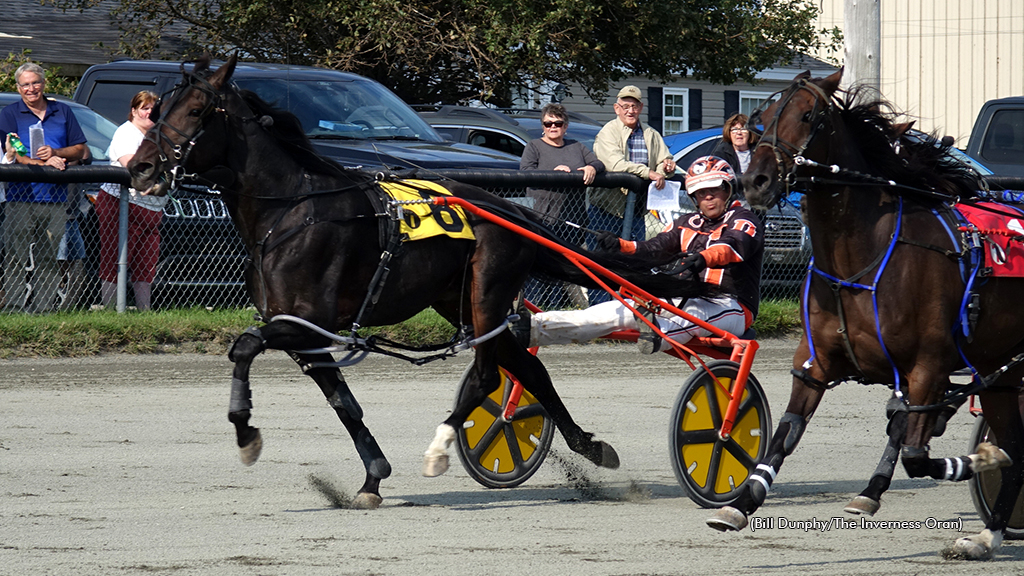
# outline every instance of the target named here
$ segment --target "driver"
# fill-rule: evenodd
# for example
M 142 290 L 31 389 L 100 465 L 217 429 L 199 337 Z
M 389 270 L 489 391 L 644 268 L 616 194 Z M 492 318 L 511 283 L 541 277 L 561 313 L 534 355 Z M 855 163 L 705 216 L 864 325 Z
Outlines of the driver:
M 682 257 L 682 266 L 674 272 L 699 274 L 703 281 L 718 286 L 718 296 L 689 299 L 682 308 L 689 314 L 737 336 L 749 329 L 758 311 L 760 275 L 763 251 L 763 232 L 759 218 L 735 198 L 736 178 L 733 170 L 727 161 L 714 156 L 706 156 L 698 159 L 689 167 L 685 181 L 686 191 L 700 212 L 682 215 L 665 231 L 646 241 L 625 241 L 608 232 L 599 232 L 597 240 L 601 249 L 648 258 Z M 529 319 L 529 347 L 584 342 L 622 330 L 639 330 L 640 353 L 650 354 L 670 348 L 644 322 L 638 322 L 632 312 L 616 299 L 581 310 L 541 312 Z M 661 331 L 682 345 L 695 336 L 711 336 L 709 332 L 680 317 L 662 310 L 657 318 Z M 526 330 L 517 330 L 522 340 Z M 680 298 L 671 302 L 679 308 Z

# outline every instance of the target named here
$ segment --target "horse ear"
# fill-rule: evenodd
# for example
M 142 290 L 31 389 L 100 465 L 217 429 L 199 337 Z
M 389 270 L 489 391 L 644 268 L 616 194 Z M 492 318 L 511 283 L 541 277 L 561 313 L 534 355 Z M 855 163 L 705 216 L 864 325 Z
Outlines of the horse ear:
M 811 72 L 808 70 L 804 70 L 806 71 L 799 73 L 796 77 L 795 75 L 794 81 L 804 80 L 812 78 L 811 77 Z
M 208 80 L 211 86 L 220 91 L 222 88 L 230 79 L 237 63 L 237 54 L 232 54 L 228 61 L 217 70 Z
M 916 121 L 914 120 L 909 122 L 903 123 L 899 123 L 894 125 L 895 133 L 896 138 L 900 138 L 908 131 L 912 128 Z
M 843 68 L 841 66 L 839 70 L 823 79 L 819 85 L 824 91 L 830 95 L 835 93 L 838 89 L 842 79 L 843 73 Z

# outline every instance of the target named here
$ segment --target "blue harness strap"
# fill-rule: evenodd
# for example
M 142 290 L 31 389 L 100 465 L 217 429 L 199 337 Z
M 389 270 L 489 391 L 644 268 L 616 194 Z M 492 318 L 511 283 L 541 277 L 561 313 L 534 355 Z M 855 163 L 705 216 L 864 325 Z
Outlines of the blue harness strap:
M 810 368 L 817 355 L 810 327 L 808 303 L 812 276 L 816 274 L 840 287 L 871 291 L 876 335 L 880 346 L 893 371 L 895 394 L 903 403 L 907 402 L 901 388 L 900 372 L 892 358 L 882 336 L 878 298 L 878 284 L 890 260 L 896 245 L 899 241 L 902 226 L 903 200 L 899 197 L 896 225 L 891 239 L 881 259 L 877 264 L 878 268 L 871 284 L 855 282 L 858 278 L 876 265 L 871 265 L 861 273 L 848 279 L 841 279 L 818 268 L 811 258 L 803 288 L 802 317 L 808 342 L 810 355 L 803 365 L 804 373 Z M 965 289 L 958 315 L 953 327 L 955 344 L 958 353 L 976 381 L 980 381 L 980 375 L 964 354 L 961 343 L 962 338 L 970 335 L 969 308 L 974 288 L 978 283 L 978 274 L 984 261 L 983 246 L 975 234 L 965 241 L 951 228 L 949 223 L 938 210 L 933 208 L 932 212 L 947 234 L 954 247 L 967 244 L 966 257 L 957 259 Z M 957 210 L 951 209 L 951 217 L 959 224 L 969 224 Z M 855 358 L 851 358 L 852 363 L 859 368 Z
M 813 257 L 809 265 L 807 277 L 805 281 L 802 312 L 806 334 L 809 345 L 810 356 L 803 366 L 805 371 L 810 368 L 813 359 L 816 359 L 816 350 L 814 345 L 809 322 L 808 299 L 812 273 L 830 281 L 837 286 L 870 291 L 872 295 L 872 301 L 876 332 L 876 336 L 885 356 L 892 368 L 894 377 L 896 394 L 901 397 L 899 372 L 884 342 L 881 330 L 877 297 L 877 287 L 899 239 L 902 226 L 903 202 L 902 197 L 897 197 L 898 205 L 895 228 L 885 252 L 881 260 L 877 265 L 878 269 L 871 284 L 856 283 L 857 279 L 876 265 L 872 264 L 861 273 L 854 276 L 849 279 L 841 279 L 822 270 L 814 264 Z M 856 358 L 851 357 L 851 361 L 857 366 Z

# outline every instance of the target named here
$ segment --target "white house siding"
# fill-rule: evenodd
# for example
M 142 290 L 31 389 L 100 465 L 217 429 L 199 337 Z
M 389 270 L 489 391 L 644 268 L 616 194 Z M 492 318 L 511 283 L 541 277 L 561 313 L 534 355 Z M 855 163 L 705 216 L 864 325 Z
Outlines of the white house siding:
M 984 102 L 991 99 L 1024 94 L 1024 0 L 881 0 L 881 91 L 897 108 L 919 119 L 918 128 L 956 137 L 958 147 L 966 146 L 976 114 Z M 843 27 L 844 0 L 819 0 L 822 11 L 818 28 Z M 815 55 L 820 58 L 843 56 L 823 53 Z

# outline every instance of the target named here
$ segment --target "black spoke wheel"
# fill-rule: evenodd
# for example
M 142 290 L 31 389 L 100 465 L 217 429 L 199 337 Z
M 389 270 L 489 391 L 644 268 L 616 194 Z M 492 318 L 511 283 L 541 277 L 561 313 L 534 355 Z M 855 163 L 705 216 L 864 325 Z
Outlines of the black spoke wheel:
M 721 388 L 732 391 L 739 368 L 737 363 L 726 360 L 707 362 L 708 372 L 699 366 L 685 382 L 677 396 L 671 415 L 669 441 L 672 464 L 677 479 L 690 499 L 704 508 L 717 508 L 731 504 L 739 495 L 739 489 L 766 453 L 772 432 L 770 411 L 764 391 L 753 374 L 749 375 L 731 436 L 723 441 L 718 435 L 730 400 Z
M 992 515 L 992 508 L 995 504 L 998 493 L 1001 487 L 1001 469 L 995 469 L 975 474 L 968 482 L 972 499 L 981 520 L 987 525 Z M 1024 488 L 1018 497 L 1004 534 L 1004 538 L 1019 540 L 1024 539 L 1024 493 Z M 971 436 L 969 450 L 972 454 L 980 442 L 989 442 L 998 446 L 996 439 L 983 415 L 979 415 L 976 420 Z
M 517 486 L 529 479 L 541 466 L 551 446 L 555 425 L 537 399 L 524 389 L 518 405 L 509 422 L 504 420 L 502 413 L 516 381 L 515 377 L 500 367 L 500 386 L 474 410 L 456 435 L 456 444 L 458 456 L 464 467 L 472 478 L 487 488 L 509 488 Z M 457 398 L 462 398 L 468 391 L 468 377 L 471 367 L 464 372 L 458 388 Z

